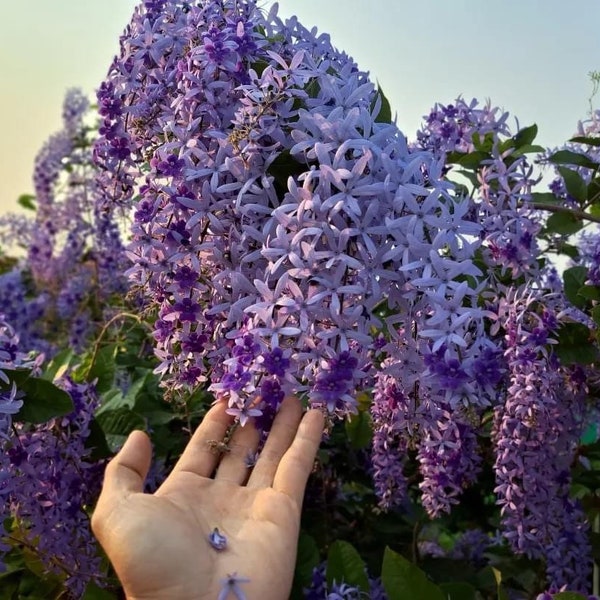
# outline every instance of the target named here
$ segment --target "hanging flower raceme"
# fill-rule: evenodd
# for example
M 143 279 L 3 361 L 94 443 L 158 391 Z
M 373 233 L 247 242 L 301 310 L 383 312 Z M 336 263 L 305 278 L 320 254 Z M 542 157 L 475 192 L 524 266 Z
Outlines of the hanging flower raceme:
M 505 403 L 496 408 L 493 438 L 496 448 L 496 492 L 500 506 L 505 537 L 514 550 L 532 557 L 545 559 L 548 579 L 554 590 L 568 584 L 569 589 L 585 591 L 590 567 L 590 550 L 584 513 L 579 505 L 569 497 L 570 470 L 583 426 L 585 387 L 577 372 L 562 368 L 548 345 L 553 343 L 559 321 L 550 309 L 542 309 L 546 299 L 531 291 L 528 295 L 516 293 L 502 304 L 501 312 L 506 324 L 506 353 L 510 380 Z

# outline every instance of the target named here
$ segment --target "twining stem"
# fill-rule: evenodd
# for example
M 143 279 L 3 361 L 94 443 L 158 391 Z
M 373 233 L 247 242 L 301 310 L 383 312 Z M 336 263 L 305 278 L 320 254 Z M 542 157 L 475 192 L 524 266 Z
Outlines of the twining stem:
M 111 326 L 117 321 L 123 319 L 131 319 L 135 321 L 139 324 L 143 324 L 143 320 L 138 315 L 130 313 L 123 312 L 115 315 L 105 324 L 95 342 L 90 363 L 85 375 L 86 381 L 95 362 L 100 346 L 101 341 Z
M 577 209 L 568 208 L 560 205 L 548 204 L 541 202 L 531 202 L 530 206 L 537 210 L 542 210 L 555 213 L 569 213 L 579 220 L 586 220 L 592 222 L 600 223 L 600 217 L 591 214 Z

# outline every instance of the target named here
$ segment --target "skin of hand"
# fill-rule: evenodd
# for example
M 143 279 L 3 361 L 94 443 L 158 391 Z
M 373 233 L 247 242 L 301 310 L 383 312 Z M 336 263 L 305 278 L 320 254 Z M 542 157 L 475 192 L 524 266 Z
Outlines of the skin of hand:
M 247 600 L 288 600 L 295 564 L 301 509 L 306 483 L 312 468 L 323 430 L 323 416 L 318 410 L 310 410 L 303 417 L 300 402 L 294 398 L 287 398 L 282 405 L 254 468 L 247 467 L 247 457 L 256 451 L 260 435 L 251 423 L 236 429 L 228 442 L 229 452 L 223 453 L 215 450 L 215 442 L 222 442 L 234 419 L 226 413 L 226 403 L 220 402 L 211 408 L 196 431 L 171 474 L 154 494 L 142 493 L 143 484 L 151 463 L 151 445 L 148 436 L 140 431 L 133 431 L 121 450 L 107 466 L 102 491 L 92 518 L 92 529 L 112 563 L 128 598 L 132 600 L 183 600 L 216 599 L 228 574 L 234 573 L 251 581 L 239 584 Z M 227 537 L 227 548 L 219 552 L 210 546 L 208 539 L 215 527 Z

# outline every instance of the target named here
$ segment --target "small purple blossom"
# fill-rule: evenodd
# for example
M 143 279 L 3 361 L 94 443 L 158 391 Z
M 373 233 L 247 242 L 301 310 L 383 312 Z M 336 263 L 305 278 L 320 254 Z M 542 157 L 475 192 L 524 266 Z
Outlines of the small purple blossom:
M 251 582 L 249 578 L 238 576 L 235 572 L 227 575 L 227 577 L 221 580 L 221 589 L 217 598 L 217 600 L 226 600 L 231 595 L 237 600 L 246 600 L 246 596 L 244 593 L 240 584 Z
M 215 527 L 208 537 L 208 541 L 212 548 L 220 552 L 225 550 L 227 547 L 227 537 L 219 532 L 219 529 Z

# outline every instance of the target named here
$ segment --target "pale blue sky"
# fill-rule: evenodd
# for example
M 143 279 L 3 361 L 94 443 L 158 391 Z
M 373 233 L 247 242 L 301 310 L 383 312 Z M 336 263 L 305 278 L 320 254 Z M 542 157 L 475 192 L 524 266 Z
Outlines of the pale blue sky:
M 380 82 L 398 116 L 398 125 L 410 139 L 421 119 L 435 101 L 449 102 L 461 93 L 465 97 L 489 98 L 518 117 L 523 126 L 536 122 L 540 129 L 539 143 L 556 146 L 574 132 L 578 118 L 585 117 L 591 87 L 587 75 L 590 70 L 600 70 L 600 1 L 588 0 L 420 0 L 280 0 L 280 12 L 286 15 L 297 14 L 304 24 L 331 33 L 333 44 L 349 53 Z M 131 0 L 43 0 L 0 0 L 4 22 L 0 45 L 0 71 L 2 78 L 0 107 L 4 120 L 0 148 L 0 212 L 11 210 L 19 193 L 30 192 L 33 157 L 45 139 L 60 126 L 61 104 L 65 89 L 76 86 L 91 94 L 104 75 L 118 46 L 118 37 L 137 2 Z M 272 3 L 264 0 L 261 4 L 267 9 Z

